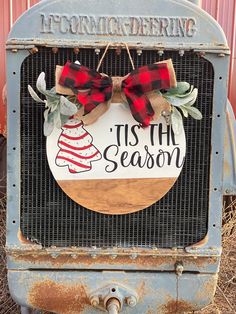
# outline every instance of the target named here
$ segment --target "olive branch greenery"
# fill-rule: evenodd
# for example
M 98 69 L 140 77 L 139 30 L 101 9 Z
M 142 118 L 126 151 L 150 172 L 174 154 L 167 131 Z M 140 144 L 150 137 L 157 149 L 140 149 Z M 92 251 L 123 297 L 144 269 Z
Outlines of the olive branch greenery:
M 163 93 L 159 92 L 171 105 L 171 122 L 172 128 L 175 134 L 180 134 L 183 127 L 183 115 L 186 119 L 189 116 L 197 120 L 201 120 L 202 116 L 201 112 L 195 107 L 192 107 L 196 101 L 198 94 L 198 89 L 186 82 L 178 82 L 176 88 L 169 89 Z
M 28 90 L 31 96 L 36 102 L 45 104 L 44 119 L 44 135 L 49 136 L 55 127 L 60 128 L 68 121 L 70 117 L 77 113 L 80 106 L 75 100 L 74 102 L 75 97 L 67 97 L 57 94 L 55 87 L 49 90 L 46 89 L 45 73 L 43 71 L 39 76 L 36 83 L 36 87 L 39 92 L 44 95 L 46 99 L 41 99 L 30 85 L 28 85 Z M 180 134 L 183 128 L 183 116 L 187 118 L 189 116 L 197 120 L 202 120 L 202 113 L 195 107 L 193 106 L 196 101 L 198 94 L 198 89 L 186 82 L 178 82 L 176 87 L 163 92 L 158 91 L 158 94 L 164 97 L 171 105 L 171 122 L 172 128 L 175 134 Z
M 69 119 L 73 115 L 78 111 L 77 105 L 69 100 L 69 98 L 63 96 L 56 93 L 55 87 L 49 90 L 46 89 L 45 73 L 43 71 L 39 76 L 36 83 L 36 89 L 47 98 L 45 100 L 41 99 L 30 85 L 28 85 L 28 90 L 32 98 L 38 103 L 45 103 L 44 120 L 44 136 L 48 136 L 53 132 L 54 127 L 61 128 Z

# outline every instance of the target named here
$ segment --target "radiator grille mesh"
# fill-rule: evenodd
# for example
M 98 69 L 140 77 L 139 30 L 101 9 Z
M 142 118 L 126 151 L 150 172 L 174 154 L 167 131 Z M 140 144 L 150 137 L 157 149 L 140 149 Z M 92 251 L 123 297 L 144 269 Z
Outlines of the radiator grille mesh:
M 76 61 L 76 56 L 71 49 L 60 49 L 58 54 L 53 54 L 50 48 L 40 48 L 38 53 L 27 58 L 22 65 L 21 73 L 21 227 L 23 234 L 27 239 L 41 244 L 45 247 L 54 246 L 66 247 L 70 246 L 89 247 L 158 247 L 164 248 L 173 247 L 184 247 L 197 242 L 203 238 L 207 231 L 210 156 L 212 99 L 213 91 L 214 75 L 212 65 L 206 60 L 190 52 L 181 57 L 177 52 L 166 52 L 161 58 L 155 51 L 143 51 L 142 56 L 137 56 L 136 50 L 131 52 L 136 67 L 169 58 L 173 59 L 178 81 L 187 81 L 199 88 L 199 95 L 197 105 L 204 117 L 202 121 L 196 121 L 190 118 L 185 120 L 185 125 L 187 144 L 187 158 L 182 173 L 174 187 L 165 197 L 155 204 L 144 210 L 137 213 L 120 216 L 103 215 L 89 210 L 78 205 L 68 198 L 58 186 L 50 172 L 46 156 L 45 140 L 42 129 L 44 107 L 33 102 L 27 91 L 27 85 L 31 84 L 35 88 L 36 79 L 41 71 L 46 72 L 46 79 L 50 88 L 54 85 L 54 70 L 57 64 L 63 65 L 66 60 Z M 110 50 L 103 63 L 101 71 L 110 75 L 123 76 L 132 70 L 125 50 L 118 58 L 114 50 Z M 81 63 L 91 68 L 95 68 L 100 58 L 91 49 L 81 49 L 78 57 Z

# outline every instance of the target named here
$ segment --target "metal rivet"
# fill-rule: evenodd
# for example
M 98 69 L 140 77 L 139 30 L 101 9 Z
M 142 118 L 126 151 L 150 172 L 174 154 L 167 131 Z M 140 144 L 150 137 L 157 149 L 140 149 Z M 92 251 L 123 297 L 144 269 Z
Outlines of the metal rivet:
M 54 54 L 58 53 L 59 49 L 57 47 L 53 47 L 52 50 L 52 51 Z
M 133 307 L 135 307 L 137 303 L 137 301 L 135 297 L 133 296 L 131 296 L 127 298 L 127 302 L 128 306 Z
M 220 53 L 219 52 L 218 57 L 225 57 L 225 54 L 224 53 Z
M 163 50 L 158 50 L 158 54 L 159 56 L 163 56 L 164 52 Z
M 183 272 L 184 268 L 182 263 L 178 262 L 177 262 L 175 266 L 175 269 L 177 276 L 181 276 Z
M 137 49 L 137 55 L 140 56 L 142 55 L 142 50 L 141 49 Z
M 179 54 L 182 58 L 184 56 L 185 52 L 184 50 L 179 50 Z
M 77 47 L 74 48 L 74 53 L 77 54 L 79 53 L 80 49 Z
M 53 253 L 52 252 L 51 257 L 55 259 L 56 258 L 60 255 L 57 253 Z
M 226 189 L 225 193 L 226 191 L 226 194 L 230 194 L 233 193 L 233 190 L 229 189 Z
M 90 302 L 92 306 L 97 307 L 99 304 L 99 300 L 98 296 L 93 296 L 92 298 L 91 296 Z
M 109 257 L 112 259 L 116 259 L 117 258 L 117 254 L 113 254 Z
M 199 54 L 200 57 L 203 57 L 207 54 L 203 51 L 201 51 Z
M 97 256 L 97 254 L 96 253 L 92 253 L 91 256 L 94 260 Z
M 30 49 L 30 53 L 33 54 L 39 53 L 37 52 L 39 51 L 37 47 L 33 47 L 35 48 Z
M 75 259 L 77 258 L 77 254 L 71 254 L 71 256 L 74 260 Z
M 100 51 L 100 49 L 98 48 L 95 49 L 95 54 L 98 55 L 99 55 Z
M 121 47 L 117 47 L 115 51 L 117 53 L 115 54 L 119 56 L 120 54 L 121 56 L 122 49 L 121 51 Z
M 138 254 L 136 253 L 134 253 L 130 255 L 130 259 L 136 259 L 138 256 Z
M 19 50 L 15 48 L 11 50 L 13 53 L 17 53 L 18 51 Z

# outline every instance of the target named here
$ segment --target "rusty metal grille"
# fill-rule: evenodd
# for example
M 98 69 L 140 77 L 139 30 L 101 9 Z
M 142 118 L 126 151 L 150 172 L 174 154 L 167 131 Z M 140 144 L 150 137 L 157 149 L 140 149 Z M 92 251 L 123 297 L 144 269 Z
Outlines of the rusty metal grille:
M 63 65 L 68 59 L 74 62 L 77 58 L 72 49 L 59 49 L 59 53 L 53 54 L 51 48 L 40 48 L 38 53 L 30 56 L 23 62 L 21 70 L 21 229 L 23 234 L 27 239 L 41 244 L 45 247 L 53 246 L 68 247 L 72 246 L 85 247 L 95 246 L 104 248 L 111 247 L 158 247 L 162 248 L 177 247 L 181 248 L 197 242 L 206 235 L 207 229 L 209 193 L 209 183 L 212 107 L 214 76 L 212 65 L 206 60 L 191 52 L 186 53 L 182 58 L 177 52 L 167 52 L 161 57 L 154 51 L 143 51 L 142 56 L 137 56 L 136 50 L 131 52 L 135 65 L 140 66 L 168 58 L 173 58 L 178 80 L 189 82 L 200 89 L 197 105 L 204 117 L 202 121 L 196 121 L 190 118 L 185 120 L 185 126 L 187 145 L 187 158 L 182 173 L 174 187 L 160 201 L 144 210 L 136 213 L 118 216 L 106 215 L 97 213 L 80 206 L 67 197 L 54 180 L 47 163 L 45 140 L 43 133 L 43 106 L 35 103 L 28 94 L 27 85 L 29 84 L 35 87 L 36 79 L 41 71 L 46 72 L 46 79 L 50 88 L 54 85 L 54 70 L 57 64 Z M 132 70 L 126 51 L 122 51 L 121 55 L 117 56 L 114 50 L 110 50 L 103 63 L 101 71 L 110 75 L 123 76 Z M 95 68 L 99 60 L 93 49 L 81 49 L 78 57 L 81 63 L 91 68 Z

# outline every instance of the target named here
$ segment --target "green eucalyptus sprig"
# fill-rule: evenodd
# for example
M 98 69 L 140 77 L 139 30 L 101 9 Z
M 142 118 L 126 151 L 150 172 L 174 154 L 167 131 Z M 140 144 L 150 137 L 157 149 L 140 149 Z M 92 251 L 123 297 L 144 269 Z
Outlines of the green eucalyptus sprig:
M 183 118 L 181 114 L 182 111 L 183 116 L 187 118 L 189 116 L 197 120 L 201 120 L 202 116 L 201 112 L 195 107 L 192 107 L 196 101 L 198 94 L 198 89 L 193 87 L 193 86 L 186 82 L 178 82 L 176 88 L 169 89 L 169 90 L 161 95 L 172 105 L 171 122 L 173 130 L 175 134 L 180 134 L 183 127 Z
M 45 104 L 44 119 L 44 135 L 49 136 L 52 132 L 55 127 L 60 128 L 68 121 L 69 117 L 73 115 L 77 112 L 78 108 L 77 108 L 76 104 L 72 103 L 69 99 L 63 96 L 56 93 L 55 86 L 50 90 L 46 89 L 45 73 L 43 71 L 39 76 L 36 83 L 37 90 L 47 98 L 44 100 L 40 98 L 30 85 L 28 85 L 28 90 L 31 96 L 36 102 Z

